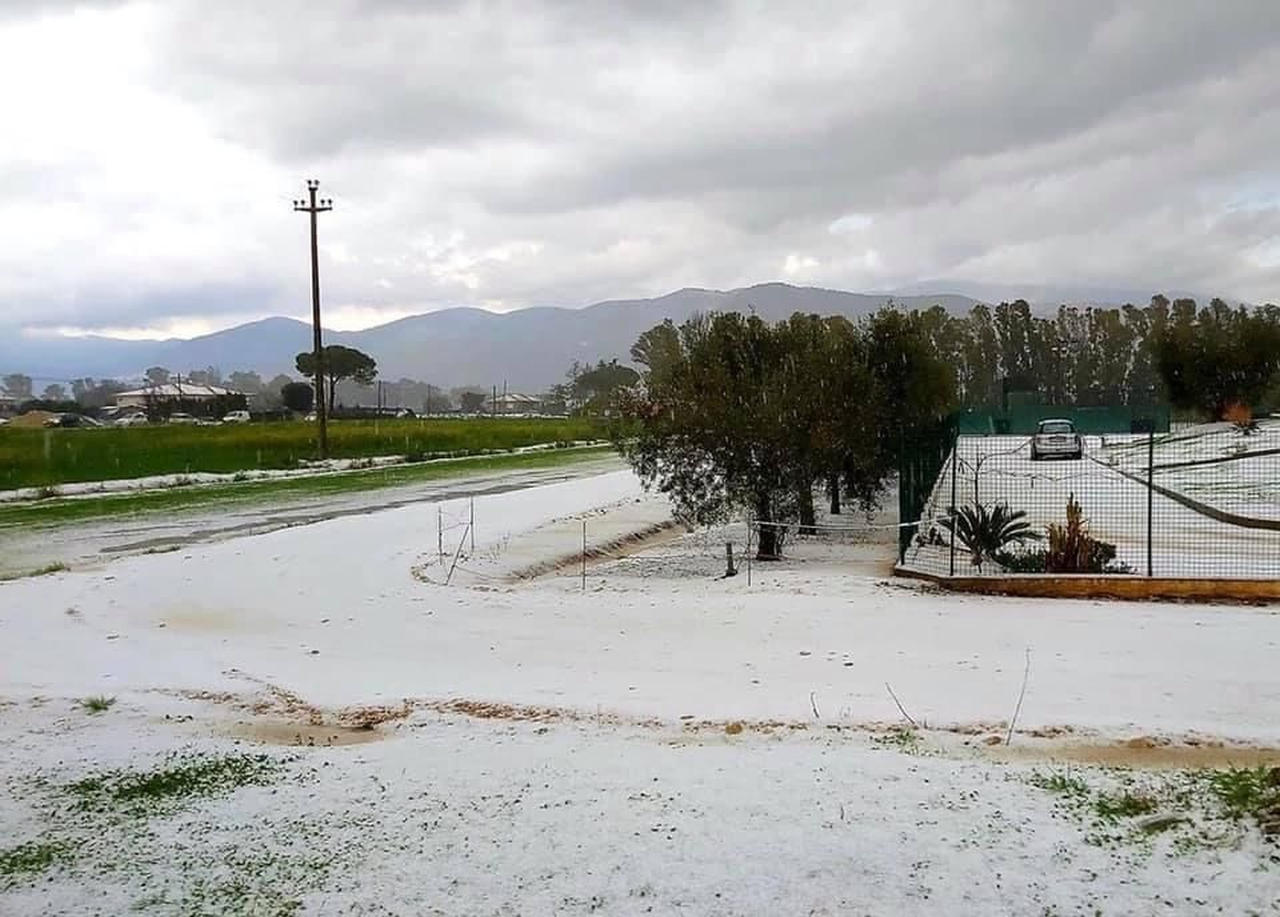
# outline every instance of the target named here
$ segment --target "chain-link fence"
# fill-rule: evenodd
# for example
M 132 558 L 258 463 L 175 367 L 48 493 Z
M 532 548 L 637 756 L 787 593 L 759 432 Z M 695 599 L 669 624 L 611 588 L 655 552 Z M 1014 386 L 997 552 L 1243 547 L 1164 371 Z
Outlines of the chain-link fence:
M 1280 420 L 1268 419 L 1252 424 L 1214 423 L 1163 433 L 1082 435 L 1069 424 L 1046 421 L 1036 434 L 1016 436 L 954 436 L 916 515 L 908 515 L 898 563 L 903 569 L 943 576 L 1002 576 L 1012 574 L 1088 574 L 1210 579 L 1221 578 L 1280 579 Z

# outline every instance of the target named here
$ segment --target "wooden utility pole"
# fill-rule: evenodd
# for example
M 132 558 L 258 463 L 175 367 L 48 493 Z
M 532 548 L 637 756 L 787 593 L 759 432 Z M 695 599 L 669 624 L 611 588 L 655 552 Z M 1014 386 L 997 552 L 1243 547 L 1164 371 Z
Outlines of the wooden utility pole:
M 310 241 L 313 319 L 313 329 L 316 413 L 319 426 L 319 450 L 321 458 L 327 458 L 327 416 L 325 396 L 322 333 L 321 329 L 317 229 L 317 214 L 332 210 L 332 199 L 317 199 L 318 180 L 307 180 L 308 200 L 294 200 L 294 211 L 308 213 L 310 220 Z

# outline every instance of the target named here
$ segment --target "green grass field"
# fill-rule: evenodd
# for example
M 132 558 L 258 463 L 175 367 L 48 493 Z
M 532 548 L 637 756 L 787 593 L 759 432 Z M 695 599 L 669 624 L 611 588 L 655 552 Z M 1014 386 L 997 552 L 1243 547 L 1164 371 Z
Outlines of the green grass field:
M 0 504 L 0 533 L 7 529 L 35 531 L 38 526 L 60 525 L 105 518 L 134 516 L 285 501 L 435 481 L 473 474 L 561 467 L 607 458 L 614 453 L 609 446 L 592 446 L 473 457 L 260 481 L 160 488 L 117 494 L 47 499 Z M 56 572 L 52 569 L 33 572 Z
M 22 429 L 0 426 L 0 490 L 194 472 L 230 473 L 242 470 L 291 468 L 316 456 L 316 426 L 309 422 L 282 422 L 206 427 L 179 425 L 100 429 Z M 538 444 L 598 439 L 604 434 L 596 421 L 576 418 L 552 419 L 480 418 L 337 421 L 329 423 L 330 457 L 357 458 L 387 455 L 405 455 L 417 458 L 480 453 Z

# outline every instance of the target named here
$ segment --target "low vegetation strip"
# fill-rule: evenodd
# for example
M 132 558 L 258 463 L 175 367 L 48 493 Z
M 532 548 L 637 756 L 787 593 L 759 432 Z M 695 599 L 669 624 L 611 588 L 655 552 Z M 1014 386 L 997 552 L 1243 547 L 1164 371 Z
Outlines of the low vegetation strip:
M 68 902 L 77 902 L 76 914 L 101 897 L 120 896 L 97 913 L 120 913 L 286 915 L 300 912 L 299 895 L 321 883 L 340 850 L 326 848 L 326 838 L 316 836 L 315 822 L 281 824 L 270 817 L 226 830 L 223 817 L 212 816 L 213 807 L 266 788 L 273 793 L 310 778 L 294 766 L 297 758 L 245 753 L 211 754 L 181 748 L 146 768 L 109 770 L 68 783 L 42 773 L 23 784 L 24 800 L 40 815 L 42 834 L 11 847 L 0 846 L 0 911 L 27 913 L 26 905 L 60 885 L 64 886 L 59 902 L 41 907 L 41 913 L 65 913 Z
M 377 489 L 479 473 L 556 467 L 606 457 L 613 451 L 609 446 L 586 446 L 464 458 L 448 461 L 424 462 L 312 476 L 209 485 L 192 485 L 111 495 L 56 498 L 0 506 L 0 529 L 37 525 L 54 525 L 101 518 L 198 509 L 214 506 L 261 503 Z
M 1153 835 L 1164 833 L 1171 835 L 1171 848 L 1182 856 L 1197 849 L 1238 847 L 1253 829 L 1273 845 L 1280 836 L 1280 767 L 1255 767 L 1157 773 L 1144 773 L 1127 770 L 1032 772 L 1028 782 L 1059 798 L 1054 812 L 1076 819 L 1086 827 L 1085 842 L 1095 846 L 1149 845 Z M 1270 849 L 1263 854 L 1265 861 L 1277 861 Z M 1101 778 L 1099 787 L 1084 777 Z
M 20 844 L 6 849 L 0 847 L 0 891 L 5 891 L 41 874 L 60 861 L 67 858 L 70 848 L 69 844 L 59 841 L 37 840 Z
M 121 770 L 81 779 L 63 788 L 75 799 L 76 811 L 100 811 L 118 809 L 129 814 L 145 814 L 155 811 L 163 811 L 190 798 L 228 792 L 242 786 L 267 784 L 280 770 L 280 762 L 266 755 L 231 754 L 222 756 L 172 755 L 152 771 Z
M 204 427 L 179 425 L 98 429 L 44 429 L 0 428 L 0 490 L 194 472 L 227 473 L 255 469 L 288 469 L 316 457 L 315 423 L 283 422 Z M 602 435 L 598 422 L 587 418 L 505 418 L 334 421 L 329 428 L 330 456 L 341 460 L 400 454 L 412 459 L 510 449 L 532 445 L 600 439 Z

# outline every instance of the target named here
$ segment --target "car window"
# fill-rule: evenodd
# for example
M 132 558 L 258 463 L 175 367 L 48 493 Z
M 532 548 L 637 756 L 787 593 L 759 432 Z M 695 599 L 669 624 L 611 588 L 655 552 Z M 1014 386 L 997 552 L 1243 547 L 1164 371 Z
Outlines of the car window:
M 1064 421 L 1052 421 L 1050 422 L 1042 422 L 1040 425 L 1040 432 L 1047 434 L 1057 434 L 1070 433 L 1074 432 L 1073 426 L 1070 422 Z

